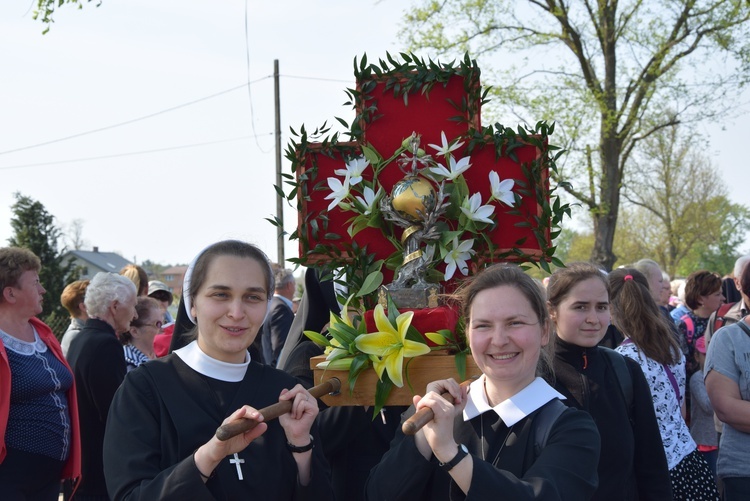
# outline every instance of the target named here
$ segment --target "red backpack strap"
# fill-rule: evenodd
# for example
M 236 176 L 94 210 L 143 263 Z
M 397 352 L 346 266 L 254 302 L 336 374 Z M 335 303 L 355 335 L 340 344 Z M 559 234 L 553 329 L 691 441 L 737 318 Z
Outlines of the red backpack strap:
M 687 339 L 688 345 L 692 345 L 693 339 L 695 332 L 695 326 L 693 321 L 689 314 L 684 314 L 680 320 L 685 323 L 687 330 Z
M 736 303 L 724 303 L 719 309 L 716 314 L 714 325 L 714 333 L 725 324 L 725 316 L 728 312 Z

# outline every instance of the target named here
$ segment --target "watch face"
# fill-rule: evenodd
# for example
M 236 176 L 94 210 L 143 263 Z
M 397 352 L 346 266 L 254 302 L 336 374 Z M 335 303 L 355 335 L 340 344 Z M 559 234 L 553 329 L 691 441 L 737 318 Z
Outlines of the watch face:
M 465 444 L 460 444 L 460 448 L 464 453 L 468 453 L 469 452 Z

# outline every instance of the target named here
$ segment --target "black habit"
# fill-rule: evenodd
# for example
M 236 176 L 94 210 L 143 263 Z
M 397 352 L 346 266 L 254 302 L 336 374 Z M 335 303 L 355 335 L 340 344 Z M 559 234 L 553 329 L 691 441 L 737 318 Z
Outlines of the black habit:
M 227 383 L 200 374 L 189 367 L 175 354 L 152 361 L 130 372 L 114 399 L 107 426 L 104 460 L 108 488 L 112 499 L 145 500 L 211 500 L 258 499 L 277 500 L 328 499 L 332 497 L 328 468 L 319 445 L 313 449 L 311 480 L 307 487 L 298 483 L 297 465 L 286 445 L 286 437 L 278 420 L 270 421 L 266 432 L 238 454 L 244 480 L 239 480 L 238 467 L 230 455 L 216 468 L 215 475 L 204 484 L 193 459 L 193 452 L 210 439 L 225 418 L 245 403 L 259 409 L 277 402 L 282 388 L 291 388 L 298 382 L 287 374 L 255 362 L 250 362 L 244 380 L 236 383 Z M 314 424 L 312 432 L 318 445 L 320 441 Z
M 466 445 L 473 459 L 472 479 L 468 495 L 464 495 L 447 472 L 440 468 L 434 455 L 427 461 L 417 449 L 414 436 L 404 436 L 399 427 L 389 450 L 378 465 L 371 471 L 366 488 L 367 500 L 415 500 L 483 499 L 534 500 L 588 499 L 597 486 L 596 466 L 599 448 L 599 437 L 592 419 L 583 412 L 569 408 L 559 416 L 552 427 L 545 448 L 536 452 L 535 418 L 544 406 L 508 428 L 495 412 L 489 411 L 466 422 L 460 414 L 454 419 L 454 437 L 457 442 Z M 404 420 L 415 411 L 413 406 L 404 415 Z M 553 400 L 545 405 L 555 405 Z

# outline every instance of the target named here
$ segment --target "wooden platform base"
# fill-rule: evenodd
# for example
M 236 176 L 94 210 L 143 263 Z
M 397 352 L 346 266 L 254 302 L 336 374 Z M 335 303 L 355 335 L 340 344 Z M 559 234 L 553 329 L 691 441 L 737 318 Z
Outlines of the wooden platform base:
M 387 399 L 385 405 L 411 405 L 413 394 L 423 395 L 428 383 L 442 379 L 453 378 L 460 382 L 453 355 L 435 353 L 411 359 L 404 359 L 404 367 L 409 362 L 402 389 L 395 386 Z M 324 361 L 324 356 L 310 358 L 311 369 L 314 369 L 315 385 L 333 377 L 340 378 L 342 391 L 337 395 L 327 395 L 321 398 L 328 406 L 373 406 L 375 402 L 375 395 L 377 375 L 373 369 L 368 369 L 359 376 L 353 393 L 349 393 L 348 371 L 317 369 L 316 365 Z M 466 379 L 482 374 L 470 354 L 466 360 Z

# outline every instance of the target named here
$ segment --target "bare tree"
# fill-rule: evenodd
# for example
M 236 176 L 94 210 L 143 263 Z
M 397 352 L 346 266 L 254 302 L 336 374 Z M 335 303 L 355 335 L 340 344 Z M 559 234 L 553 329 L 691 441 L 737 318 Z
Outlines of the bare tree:
M 499 111 L 533 124 L 538 120 L 555 120 L 571 156 L 556 181 L 570 181 L 563 187 L 589 210 L 593 220 L 595 242 L 590 258 L 609 269 L 616 262 L 613 245 L 621 201 L 621 185 L 628 176 L 627 168 L 639 144 L 665 127 L 714 118 L 728 112 L 735 91 L 747 82 L 750 57 L 750 7 L 745 0 L 672 0 L 661 2 L 626 0 L 422 0 L 407 15 L 402 34 L 413 49 L 455 55 L 469 50 L 485 68 L 496 68 L 492 76 Z
M 73 250 L 80 250 L 89 247 L 89 242 L 83 238 L 83 232 L 84 220 L 80 219 L 75 219 L 70 223 L 68 224 L 64 235 L 64 239 L 67 247 Z

